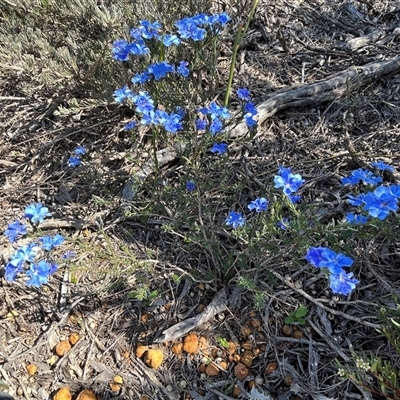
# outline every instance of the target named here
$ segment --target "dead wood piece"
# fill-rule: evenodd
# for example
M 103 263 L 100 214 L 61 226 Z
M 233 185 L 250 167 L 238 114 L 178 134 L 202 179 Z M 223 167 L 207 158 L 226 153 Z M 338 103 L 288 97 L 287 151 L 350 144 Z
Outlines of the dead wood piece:
M 195 317 L 186 320 L 178 323 L 173 326 L 162 332 L 161 336 L 155 340 L 155 343 L 160 343 L 174 340 L 180 338 L 184 336 L 190 331 L 194 329 L 198 326 L 205 323 L 209 320 L 215 315 L 225 310 L 227 306 L 227 295 L 224 289 L 221 289 L 216 295 L 209 305 L 204 309 L 204 311 Z

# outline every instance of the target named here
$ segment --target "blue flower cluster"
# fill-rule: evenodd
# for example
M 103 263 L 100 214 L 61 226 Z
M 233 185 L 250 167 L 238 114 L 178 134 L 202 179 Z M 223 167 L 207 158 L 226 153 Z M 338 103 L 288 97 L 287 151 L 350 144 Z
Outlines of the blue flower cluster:
M 179 20 L 175 24 L 180 38 L 175 34 L 167 33 L 161 34 L 162 27 L 159 22 L 151 22 L 144 20 L 139 22 L 139 27 L 130 29 L 130 35 L 133 41 L 129 42 L 124 39 L 116 40 L 113 44 L 112 50 L 113 58 L 118 61 L 128 61 L 130 55 L 141 56 L 145 56 L 151 52 L 145 40 L 153 40 L 161 42 L 164 46 L 169 47 L 173 45 L 179 45 L 182 40 L 189 39 L 196 41 L 200 41 L 206 38 L 207 33 L 207 29 L 212 33 L 218 33 L 222 27 L 229 23 L 230 17 L 225 13 L 215 15 L 211 15 L 201 14 Z
M 291 168 L 286 168 L 282 166 L 278 170 L 278 175 L 274 176 L 275 188 L 283 188 L 283 193 L 289 198 L 292 203 L 296 203 L 300 201 L 301 197 L 295 194 L 303 184 L 305 182 L 302 178 L 300 174 L 294 174 L 291 172 Z
M 68 166 L 73 168 L 81 165 L 82 164 L 81 160 L 81 156 L 85 155 L 87 153 L 86 149 L 82 146 L 78 146 L 74 151 L 75 155 L 70 157 L 68 160 Z
M 323 268 L 327 270 L 329 274 L 330 287 L 333 292 L 338 294 L 347 295 L 351 293 L 359 282 L 358 280 L 353 278 L 353 273 L 347 273 L 342 267 L 348 267 L 352 265 L 354 261 L 350 258 L 341 253 L 337 253 L 326 247 L 313 247 L 308 250 L 305 259 L 317 268 Z
M 57 234 L 53 237 L 47 236 L 40 237 L 37 242 L 32 242 L 18 248 L 12 256 L 5 266 L 5 278 L 9 281 L 14 281 L 18 274 L 24 273 L 29 279 L 25 282 L 29 286 L 40 287 L 42 284 L 47 283 L 49 275 L 57 271 L 58 265 L 51 260 L 51 250 L 64 243 L 65 239 L 61 235 Z M 36 226 L 43 222 L 45 217 L 51 216 L 47 208 L 40 203 L 33 203 L 25 208 L 24 217 L 30 221 L 32 225 Z M 15 243 L 22 236 L 26 235 L 28 232 L 27 226 L 18 220 L 8 225 L 4 233 L 11 243 Z M 40 253 L 45 253 L 46 257 L 36 262 L 36 259 Z
M 361 193 L 356 196 L 348 193 L 348 203 L 356 207 L 362 206 L 364 211 L 368 213 L 370 217 L 376 218 L 383 220 L 388 216 L 391 211 L 395 213 L 398 209 L 398 205 L 400 196 L 400 185 L 393 184 L 388 186 L 384 185 L 380 185 L 372 191 L 367 193 Z M 372 174 L 372 171 L 359 169 L 351 172 L 350 177 L 341 179 L 343 184 L 357 184 L 361 181 L 374 186 L 383 181 L 383 179 Z M 368 217 L 360 214 L 348 213 L 345 217 L 347 222 L 351 224 L 363 224 L 368 221 Z M 370 164 L 380 170 L 386 170 L 393 172 L 394 168 L 391 166 L 382 162 L 374 162 Z

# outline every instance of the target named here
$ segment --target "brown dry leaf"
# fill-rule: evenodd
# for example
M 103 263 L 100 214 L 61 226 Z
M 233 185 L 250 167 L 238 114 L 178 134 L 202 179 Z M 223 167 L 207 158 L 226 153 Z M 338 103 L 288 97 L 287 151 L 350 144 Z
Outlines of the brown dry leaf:
M 184 338 L 183 345 L 183 350 L 188 353 L 196 353 L 197 349 L 198 349 L 199 341 L 198 336 L 195 334 L 193 333 L 188 335 Z
M 212 377 L 217 376 L 219 374 L 219 370 L 213 363 L 209 363 L 211 364 L 208 364 L 205 370 L 206 375 Z
M 144 360 L 144 361 L 148 367 L 156 369 L 160 366 L 163 360 L 163 352 L 159 349 L 150 349 L 145 353 Z
M 53 399 L 54 400 L 71 400 L 72 398 L 71 393 L 69 387 L 63 387 L 58 390 Z
M 65 355 L 71 348 L 71 346 L 68 340 L 64 340 L 60 342 L 59 342 L 56 347 L 55 350 L 56 354 L 61 357 Z
M 37 371 L 37 366 L 34 364 L 30 364 L 26 366 L 26 369 L 29 375 L 34 376 Z
M 244 381 L 247 377 L 249 375 L 249 371 L 247 367 L 244 364 L 240 363 L 236 365 L 234 369 L 234 374 L 239 380 Z
M 76 400 L 97 400 L 97 398 L 95 394 L 90 390 L 86 389 L 82 391 L 81 391 L 78 396 Z
M 73 346 L 79 341 L 80 337 L 81 336 L 77 333 L 72 333 L 69 337 L 69 343 Z

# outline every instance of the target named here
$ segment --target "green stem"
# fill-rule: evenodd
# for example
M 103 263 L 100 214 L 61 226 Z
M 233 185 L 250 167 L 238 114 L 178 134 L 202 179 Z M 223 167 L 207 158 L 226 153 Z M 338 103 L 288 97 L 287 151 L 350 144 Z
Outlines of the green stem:
M 227 87 L 225 95 L 224 104 L 225 108 L 228 105 L 230 97 L 230 92 L 232 85 L 234 74 L 238 49 L 241 44 L 248 29 L 251 21 L 253 17 L 258 4 L 259 0 L 253 0 L 250 13 L 247 19 L 245 27 L 240 26 L 237 34 L 235 40 L 233 47 L 233 52 L 231 62 L 229 75 Z

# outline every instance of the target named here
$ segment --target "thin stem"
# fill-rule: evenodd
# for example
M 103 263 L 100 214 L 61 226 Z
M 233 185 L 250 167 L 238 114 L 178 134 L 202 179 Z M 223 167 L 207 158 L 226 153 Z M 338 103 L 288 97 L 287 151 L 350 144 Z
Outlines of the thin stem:
M 230 68 L 229 76 L 225 95 L 224 104 L 225 108 L 228 105 L 230 97 L 230 92 L 233 80 L 235 67 L 236 63 L 237 53 L 240 46 L 249 27 L 251 21 L 253 17 L 258 4 L 259 0 L 253 0 L 252 6 L 244 28 L 240 25 L 237 33 L 233 47 L 233 51 Z

